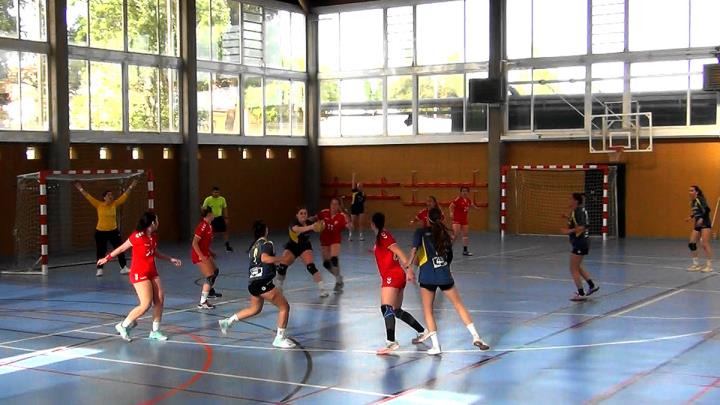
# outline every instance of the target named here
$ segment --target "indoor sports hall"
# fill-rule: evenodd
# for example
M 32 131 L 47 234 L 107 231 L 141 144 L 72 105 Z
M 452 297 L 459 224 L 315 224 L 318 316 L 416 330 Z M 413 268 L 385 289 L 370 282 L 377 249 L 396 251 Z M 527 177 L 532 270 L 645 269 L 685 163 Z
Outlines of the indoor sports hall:
M 5 404 L 628 404 L 720 404 L 720 266 L 716 260 L 720 203 L 720 3 L 716 0 L 28 0 L 0 3 L 0 273 L 0 403 Z

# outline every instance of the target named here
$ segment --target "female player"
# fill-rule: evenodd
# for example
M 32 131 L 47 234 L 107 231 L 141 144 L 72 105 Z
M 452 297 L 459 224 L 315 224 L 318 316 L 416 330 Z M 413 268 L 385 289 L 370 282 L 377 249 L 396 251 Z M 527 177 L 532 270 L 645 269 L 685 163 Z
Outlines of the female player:
M 692 221 L 694 226 L 690 236 L 689 247 L 692 256 L 693 264 L 687 269 L 689 271 L 713 272 L 712 262 L 713 254 L 710 242 L 711 240 L 712 225 L 710 217 L 710 209 L 702 191 L 698 186 L 694 185 L 690 187 L 689 194 L 691 202 L 691 216 L 685 220 Z M 702 244 L 702 247 L 705 253 L 706 259 L 706 264 L 704 267 L 699 264 L 699 254 L 697 250 L 697 243 L 699 239 Z
M 280 288 L 274 288 L 273 279 L 276 275 L 275 266 L 282 259 L 274 256 L 274 247 L 272 242 L 267 239 L 268 233 L 268 228 L 262 221 L 258 220 L 253 223 L 253 232 L 255 240 L 249 252 L 249 274 L 248 289 L 251 295 L 250 306 L 238 312 L 226 319 L 222 319 L 218 321 L 221 332 L 225 335 L 234 322 L 256 315 L 261 312 L 266 299 L 278 308 L 277 333 L 272 345 L 281 348 L 291 348 L 296 346 L 285 334 L 289 316 L 290 307 Z
M 136 186 L 138 180 L 133 180 L 126 191 L 115 201 L 112 191 L 104 191 L 102 195 L 103 201 L 99 201 L 86 192 L 79 182 L 75 182 L 74 185 L 86 199 L 97 211 L 97 215 L 98 219 L 94 236 L 96 244 L 96 260 L 103 258 L 107 252 L 108 241 L 114 249 L 121 245 L 121 238 L 117 223 L 117 208 L 125 203 L 131 190 Z M 120 274 L 128 274 L 130 271 L 126 264 L 126 259 L 124 254 L 119 254 L 118 261 L 121 268 Z M 103 276 L 103 266 L 98 264 L 96 274 L 97 278 Z
M 136 325 L 136 320 L 140 317 L 153 305 L 153 315 L 152 330 L 149 335 L 149 339 L 164 341 L 168 337 L 161 333 L 159 329 L 162 316 L 164 301 L 164 294 L 155 262 L 156 257 L 170 262 L 177 267 L 181 267 L 181 261 L 176 258 L 162 254 L 157 248 L 157 237 L 156 232 L 159 226 L 159 220 L 154 212 L 145 212 L 139 220 L 136 229 L 125 242 L 105 257 L 98 260 L 97 265 L 103 265 L 132 247 L 132 261 L 129 275 L 130 281 L 133 285 L 140 301 L 139 305 L 132 309 L 124 320 L 114 327 L 125 341 L 132 341 L 128 330 Z
M 295 217 L 289 226 L 289 232 L 290 240 L 286 243 L 281 262 L 278 266 L 277 271 L 278 274 L 277 281 L 278 286 L 282 288 L 288 267 L 299 257 L 306 266 L 307 270 L 311 275 L 318 286 L 321 298 L 327 297 L 329 294 L 326 290 L 322 277 L 313 261 L 314 261 L 310 236 L 313 231 L 322 231 L 322 222 L 315 223 L 308 218 L 308 213 L 306 207 L 298 207 Z
M 362 227 L 365 219 L 365 203 L 366 197 L 363 191 L 363 184 L 356 182 L 356 174 L 352 173 L 352 184 L 351 215 L 352 223 L 348 240 L 353 241 L 353 231 L 357 230 L 359 234 L 359 240 L 364 241 L 363 231 Z
M 371 228 L 376 234 L 374 252 L 381 279 L 381 312 L 384 318 L 386 329 L 386 345 L 376 352 L 380 355 L 387 354 L 399 348 L 399 344 L 395 338 L 395 327 L 397 317 L 417 331 L 417 337 L 412 340 L 413 344 L 421 343 L 431 336 L 425 329 L 412 315 L 401 308 L 406 280 L 413 280 L 414 276 L 412 268 L 404 252 L 400 249 L 391 233 L 385 227 L 385 215 L 379 212 L 372 215 L 371 222 Z M 404 270 L 407 269 L 407 276 Z
M 429 211 L 429 220 L 430 226 L 415 230 L 411 254 L 411 263 L 417 254 L 420 269 L 419 280 L 423 309 L 432 344 L 432 348 L 427 353 L 431 355 L 437 355 L 442 353 L 437 334 L 437 328 L 433 313 L 433 307 L 436 291 L 438 287 L 452 303 L 456 311 L 472 336 L 473 340 L 473 345 L 484 351 L 489 349 L 488 345 L 481 339 L 476 330 L 471 317 L 463 304 L 450 270 L 450 266 L 453 257 L 452 246 L 452 239 L 446 226 L 442 223 L 440 210 L 436 208 Z
M 441 209 L 435 196 L 429 196 L 426 202 L 427 206 L 416 214 L 416 216 L 410 221 L 410 225 L 417 224 L 421 227 L 425 227 L 429 226 L 428 217 L 428 213 L 430 209 L 436 208 L 441 210 L 441 221 L 445 219 Z
M 343 212 L 339 198 L 331 198 L 329 209 L 323 209 L 317 216 L 318 220 L 324 222 L 325 228 L 320 235 L 321 248 L 323 260 L 323 265 L 329 272 L 335 276 L 336 282 L 334 289 L 336 292 L 342 291 L 344 284 L 339 265 L 339 257 L 342 238 L 341 232 L 344 230 L 348 222 L 347 215 Z
M 213 237 L 213 232 L 211 224 L 214 216 L 212 207 L 207 207 L 202 210 L 202 218 L 195 230 L 192 243 L 191 255 L 193 264 L 196 264 L 204 278 L 204 282 L 202 287 L 200 303 L 198 305 L 198 309 L 213 309 L 214 305 L 207 301 L 219 273 L 214 261 L 216 254 L 211 248 Z
M 589 274 L 582 265 L 583 257 L 588 254 L 589 250 L 588 229 L 588 215 L 584 207 L 584 194 L 580 193 L 572 193 L 570 201 L 571 216 L 565 216 L 568 220 L 567 227 L 561 228 L 561 233 L 569 235 L 570 242 L 572 246 L 570 261 L 570 270 L 572 277 L 578 291 L 569 299 L 572 301 L 585 301 L 589 295 L 593 294 L 599 290 L 599 286 L 595 285 L 591 279 Z M 583 279 L 588 283 L 588 290 L 586 294 L 583 288 Z
M 469 187 L 463 186 L 460 190 L 460 195 L 453 200 L 450 205 L 449 210 L 451 218 L 454 237 L 457 237 L 462 230 L 463 252 L 463 256 L 472 256 L 472 253 L 468 251 L 469 235 L 469 229 L 468 214 L 470 208 L 478 208 L 469 197 Z

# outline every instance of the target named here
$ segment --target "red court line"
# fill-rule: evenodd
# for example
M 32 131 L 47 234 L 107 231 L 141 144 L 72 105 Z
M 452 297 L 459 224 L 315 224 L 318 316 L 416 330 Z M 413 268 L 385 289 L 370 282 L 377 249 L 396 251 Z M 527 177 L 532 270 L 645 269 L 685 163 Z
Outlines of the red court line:
M 206 358 L 202 370 L 197 372 L 185 382 L 173 388 L 165 393 L 140 403 L 139 405 L 152 405 L 167 399 L 184 390 L 193 384 L 203 376 L 205 372 L 209 371 L 211 365 L 213 360 L 213 351 L 211 347 L 205 343 L 204 339 L 192 334 L 188 334 L 191 338 L 202 345 L 206 353 Z
M 684 405 L 687 405 L 695 403 L 697 401 L 703 396 L 709 392 L 714 388 L 716 388 L 720 387 L 720 378 L 717 378 L 712 384 L 705 386 L 702 390 L 698 392 L 685 402 Z

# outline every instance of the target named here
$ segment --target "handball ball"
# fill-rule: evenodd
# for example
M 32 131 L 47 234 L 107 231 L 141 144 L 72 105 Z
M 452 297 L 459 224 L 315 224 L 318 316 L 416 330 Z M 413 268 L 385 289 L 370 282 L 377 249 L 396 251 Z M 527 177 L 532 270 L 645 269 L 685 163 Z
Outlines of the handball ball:
M 325 222 L 322 220 L 315 222 L 313 226 L 314 226 L 314 231 L 320 233 L 318 232 L 322 232 L 325 228 Z

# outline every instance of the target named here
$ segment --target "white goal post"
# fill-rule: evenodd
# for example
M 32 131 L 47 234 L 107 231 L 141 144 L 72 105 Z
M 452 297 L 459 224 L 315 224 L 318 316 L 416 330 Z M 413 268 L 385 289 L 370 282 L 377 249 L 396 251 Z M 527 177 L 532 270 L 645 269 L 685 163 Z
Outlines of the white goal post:
M 67 261 L 76 260 L 79 253 L 85 262 L 95 259 L 94 251 L 90 259 L 85 258 L 94 248 L 92 235 L 97 217 L 95 210 L 73 187 L 73 183 L 77 181 L 82 182 L 84 188 L 99 200 L 105 191 L 115 192 L 116 198 L 127 189 L 129 183 L 134 180 L 138 181 L 138 191 L 142 196 L 130 195 L 126 203 L 118 207 L 118 226 L 123 234 L 128 232 L 142 212 L 154 209 L 155 202 L 154 178 L 151 170 L 133 169 L 87 169 L 85 170 L 46 170 L 17 176 L 17 198 L 15 224 L 13 231 L 15 242 L 15 259 L 11 269 L 2 271 L 3 274 L 34 274 L 47 275 L 50 261 L 55 261 L 53 267 L 67 266 L 82 263 L 61 263 L 60 257 Z

